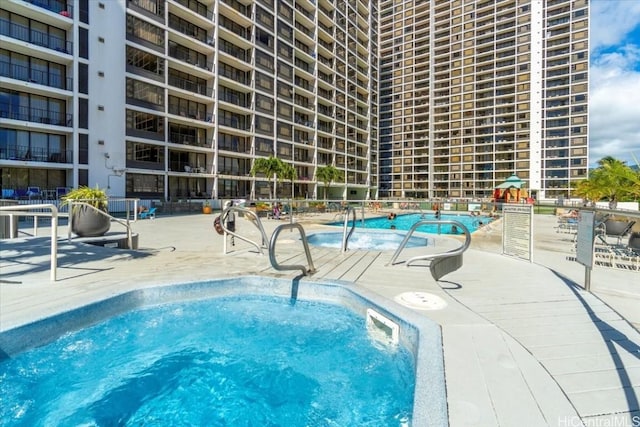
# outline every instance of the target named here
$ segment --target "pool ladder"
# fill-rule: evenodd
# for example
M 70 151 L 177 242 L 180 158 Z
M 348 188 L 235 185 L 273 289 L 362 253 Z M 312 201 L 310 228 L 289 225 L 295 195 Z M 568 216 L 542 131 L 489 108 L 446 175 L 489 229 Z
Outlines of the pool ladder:
M 301 270 L 303 275 L 311 275 L 316 272 L 311 255 L 307 238 L 303 227 L 298 223 L 291 223 L 287 224 L 284 224 L 277 226 L 272 235 L 269 244 L 269 256 L 270 262 L 273 268 L 280 271 L 289 270 Z M 307 260 L 308 266 L 302 265 L 282 265 L 277 262 L 275 254 L 275 249 L 277 238 L 283 230 L 290 229 L 295 229 L 299 231 Z
M 449 225 L 456 226 L 464 232 L 465 236 L 465 241 L 460 247 L 441 253 L 429 254 L 416 256 L 411 258 L 406 261 L 406 267 L 416 261 L 423 260 L 430 260 L 431 262 L 429 266 L 432 277 L 437 281 L 446 275 L 461 268 L 463 264 L 463 254 L 469 247 L 471 240 L 471 235 L 467 227 L 463 224 L 454 220 L 422 220 L 415 223 L 408 232 L 389 262 L 388 265 L 393 265 L 415 231 L 419 226 L 435 224 L 439 226 L 444 225 Z
M 249 209 L 243 208 L 236 206 L 230 206 L 222 210 L 220 217 L 220 224 L 224 232 L 236 238 L 246 242 L 256 247 L 261 254 L 264 255 L 263 249 L 266 248 L 268 240 L 267 236 L 261 221 L 256 213 Z M 259 229 L 262 239 L 262 243 L 260 244 L 227 229 L 226 226 L 226 221 L 230 212 L 244 213 L 242 214 L 251 218 L 251 222 Z M 225 254 L 226 252 L 226 241 L 225 243 Z
M 342 241 L 341 248 L 342 252 L 346 252 L 348 249 L 348 240 L 352 235 L 355 230 L 356 220 L 357 220 L 356 216 L 356 212 L 354 208 L 349 206 L 345 208 L 344 220 Z M 348 232 L 349 213 L 352 213 L 353 219 L 352 225 Z

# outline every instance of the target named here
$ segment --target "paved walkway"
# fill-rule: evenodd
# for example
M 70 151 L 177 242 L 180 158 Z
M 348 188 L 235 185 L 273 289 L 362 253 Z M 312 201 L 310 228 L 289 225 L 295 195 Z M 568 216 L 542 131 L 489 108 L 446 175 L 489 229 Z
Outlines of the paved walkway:
M 593 425 L 638 425 L 640 417 L 640 335 L 629 322 L 640 326 L 640 273 L 596 267 L 592 274 L 592 293 L 583 292 L 584 268 L 571 260 L 571 241 L 553 230 L 553 217 L 535 216 L 534 263 L 502 256 L 500 223 L 473 234 L 472 247 L 465 254 L 464 267 L 436 283 L 424 266 L 387 265 L 392 253 L 351 251 L 343 255 L 337 250 L 311 248 L 317 269 L 316 280 L 350 280 L 390 298 L 407 291 L 427 292 L 442 298 L 449 304 L 442 310 L 420 311 L 442 326 L 450 426 L 556 426 Z M 58 282 L 49 282 L 49 237 L 3 241 L 0 250 L 0 331 L 40 318 L 133 289 L 157 284 L 249 274 L 293 277 L 297 272 L 275 272 L 267 259 L 245 242 L 237 242 L 228 255 L 222 255 L 222 238 L 212 230 L 213 215 L 176 216 L 136 222 L 133 229 L 140 234 L 140 251 L 127 251 L 60 241 Z M 282 233 L 278 246 L 279 258 L 293 260 L 300 258 L 301 247 L 295 236 Z M 318 223 L 334 216 L 327 213 L 300 219 L 308 233 L 328 228 Z M 257 240 L 257 229 L 241 218 L 237 228 Z M 264 224 L 269 236 L 279 222 L 271 219 Z M 439 249 L 455 242 L 445 239 L 436 241 Z M 60 227 L 59 236 L 66 236 L 66 227 Z M 415 250 L 402 254 L 401 259 L 415 254 Z

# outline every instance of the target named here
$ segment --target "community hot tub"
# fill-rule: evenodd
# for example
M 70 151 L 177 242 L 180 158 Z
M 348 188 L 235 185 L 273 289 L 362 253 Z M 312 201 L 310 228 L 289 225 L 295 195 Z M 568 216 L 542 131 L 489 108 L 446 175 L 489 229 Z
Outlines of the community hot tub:
M 107 424 L 130 425 L 156 419 L 197 425 L 205 420 L 234 424 L 310 425 L 315 419 L 342 425 L 364 425 L 361 410 L 371 409 L 373 425 L 426 426 L 447 425 L 447 412 L 440 327 L 428 319 L 353 284 L 310 282 L 250 276 L 239 278 L 161 286 L 137 290 L 0 333 L 0 395 L 4 396 L 0 417 L 9 425 L 32 425 L 32 420 L 51 425 Z M 351 380 L 341 366 L 351 362 L 356 367 Z M 235 352 L 245 341 L 252 346 Z M 315 373 L 325 367 L 328 373 Z M 338 402 L 345 410 L 337 412 Z
M 348 248 L 351 250 L 357 249 L 366 250 L 396 250 L 405 237 L 403 232 L 379 230 L 356 229 L 348 241 Z M 343 232 L 330 232 L 321 232 L 311 233 L 307 235 L 307 239 L 310 245 L 322 247 L 335 248 L 342 248 Z M 427 237 L 418 233 L 411 236 L 405 247 L 425 247 L 433 244 L 433 238 Z

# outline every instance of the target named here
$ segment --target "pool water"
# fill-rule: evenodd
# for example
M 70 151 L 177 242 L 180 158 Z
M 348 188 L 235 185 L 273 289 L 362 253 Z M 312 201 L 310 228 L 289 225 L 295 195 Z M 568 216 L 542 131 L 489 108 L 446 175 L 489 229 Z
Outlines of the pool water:
M 404 234 L 389 232 L 381 232 L 365 231 L 360 229 L 355 231 L 349 239 L 348 246 L 349 249 L 384 250 L 396 250 L 405 237 Z M 343 232 L 324 232 L 322 233 L 314 233 L 307 236 L 308 243 L 315 246 L 334 248 L 342 248 Z M 428 238 L 413 235 L 408 241 L 405 247 L 423 247 L 429 244 Z
M 382 217 L 365 219 L 364 224 L 364 228 L 389 230 L 394 226 L 396 230 L 410 230 L 415 223 L 422 220 L 436 220 L 435 214 L 406 214 L 404 215 L 398 215 L 395 219 L 391 220 L 386 217 Z M 468 228 L 471 233 L 475 232 L 481 225 L 490 223 L 491 218 L 484 216 L 475 216 L 460 214 L 461 215 L 451 214 L 442 214 L 440 220 L 454 220 L 460 222 Z M 416 231 L 428 233 L 455 234 L 463 234 L 463 230 L 453 230 L 451 225 L 424 225 L 417 228 Z M 343 226 L 344 221 L 331 223 L 330 225 Z M 356 227 L 363 227 L 362 220 L 356 221 Z
M 128 312 L 79 331 L 69 333 L 47 345 L 26 351 L 0 362 L 0 424 L 8 426 L 71 426 L 86 425 L 160 426 L 171 425 L 286 426 L 403 426 L 411 423 L 415 378 L 413 357 L 403 346 L 389 347 L 373 342 L 366 332 L 365 321 L 348 309 L 328 303 L 298 300 L 293 305 L 288 298 L 246 295 L 167 304 Z

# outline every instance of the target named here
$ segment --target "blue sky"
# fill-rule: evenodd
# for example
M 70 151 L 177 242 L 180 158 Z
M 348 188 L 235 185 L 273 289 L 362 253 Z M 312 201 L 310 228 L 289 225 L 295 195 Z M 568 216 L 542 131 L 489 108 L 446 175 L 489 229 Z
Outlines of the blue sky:
M 640 162 L 640 0 L 590 0 L 590 47 L 591 51 L 590 76 L 590 166 L 594 166 L 599 159 L 609 156 L 625 161 L 630 165 L 637 164 L 633 156 Z

